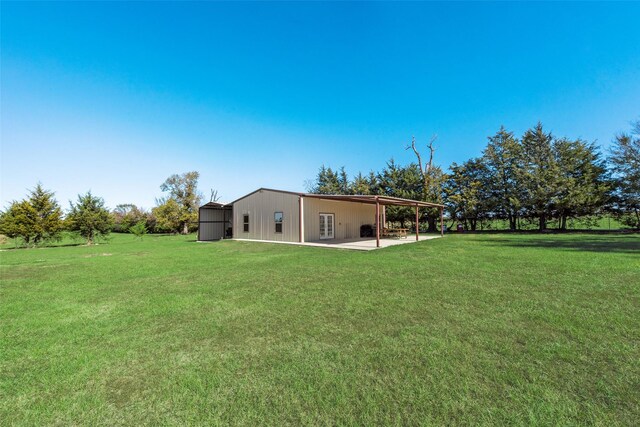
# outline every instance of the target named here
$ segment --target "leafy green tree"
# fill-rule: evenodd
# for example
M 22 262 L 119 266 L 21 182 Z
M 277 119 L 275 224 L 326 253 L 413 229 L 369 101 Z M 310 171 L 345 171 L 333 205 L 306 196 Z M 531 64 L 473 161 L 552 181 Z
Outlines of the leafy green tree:
M 614 140 L 609 159 L 617 186 L 616 191 L 615 210 L 623 223 L 636 229 L 640 229 L 640 119 L 634 123 L 630 133 L 623 133 L 616 136 Z
M 517 222 L 524 197 L 522 180 L 523 160 L 523 154 L 522 147 L 516 138 L 502 126 L 496 134 L 488 138 L 489 142 L 483 153 L 482 159 L 486 170 L 487 179 L 485 183 L 487 191 L 486 198 L 487 208 L 492 212 L 496 218 L 508 220 L 509 228 L 514 231 L 517 227 Z
M 609 188 L 605 163 L 601 159 L 595 145 L 581 140 L 570 140 L 565 138 L 554 141 L 553 148 L 558 175 L 555 184 L 555 215 L 558 219 L 559 229 L 566 230 L 568 218 L 584 217 L 600 214 L 608 199 Z
M 542 124 L 538 123 L 535 127 L 526 131 L 522 139 L 523 157 L 523 167 L 520 172 L 525 191 L 524 198 L 524 206 L 530 217 L 538 219 L 539 230 L 545 230 L 554 204 L 558 177 L 558 169 L 553 150 L 553 135 L 544 131 Z
M 78 232 L 80 236 L 86 239 L 88 246 L 92 244 L 99 238 L 108 235 L 111 230 L 112 224 L 112 220 L 109 212 L 105 207 L 103 198 L 93 196 L 90 191 L 85 194 L 78 195 L 78 199 L 76 203 L 70 203 L 70 210 L 67 216 L 68 227 L 70 231 Z
M 161 190 L 169 193 L 168 198 L 174 200 L 180 207 L 179 227 L 176 231 L 186 235 L 189 231 L 189 226 L 193 224 L 197 223 L 198 214 L 198 210 L 202 197 L 198 191 L 197 187 L 199 176 L 198 171 L 191 171 L 180 175 L 176 174 L 170 176 L 161 186 Z
M 181 207 L 176 200 L 170 198 L 166 199 L 158 200 L 158 204 L 152 211 L 152 215 L 154 216 L 156 223 L 155 227 L 159 231 L 177 233 L 181 229 L 183 216 Z
M 129 232 L 135 235 L 137 238 L 142 239 L 144 235 L 146 235 L 148 230 L 147 229 L 146 222 L 145 220 L 141 220 L 134 224 L 133 226 L 129 227 Z
M 39 182 L 34 189 L 30 191 L 28 199 L 18 202 L 13 202 L 7 210 L 0 215 L 0 232 L 12 238 L 21 237 L 27 245 L 37 245 L 45 241 L 58 239 L 63 228 L 62 211 L 54 197 L 54 193 L 44 189 Z
M 136 224 L 141 221 L 147 222 L 148 213 L 138 207 L 134 204 L 119 204 L 111 213 L 113 224 L 113 232 L 129 232 L 129 229 Z
M 157 223 L 157 219 L 153 212 L 153 210 L 152 210 L 145 213 L 145 217 L 146 225 L 148 233 L 154 233 L 158 230 Z

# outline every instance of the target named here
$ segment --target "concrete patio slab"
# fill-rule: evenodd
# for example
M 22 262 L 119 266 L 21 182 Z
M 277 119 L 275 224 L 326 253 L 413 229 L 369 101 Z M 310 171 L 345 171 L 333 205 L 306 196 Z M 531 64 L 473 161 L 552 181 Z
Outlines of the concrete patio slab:
M 406 238 L 388 238 L 380 239 L 380 248 L 376 248 L 376 240 L 368 238 L 342 239 L 331 239 L 319 241 L 307 242 L 291 242 L 249 239 L 232 239 L 239 241 L 245 241 L 284 244 L 304 246 L 310 246 L 337 249 L 342 249 L 368 251 L 392 246 L 412 243 L 416 243 L 415 236 L 409 236 Z M 421 235 L 418 241 L 422 241 L 440 238 L 440 235 Z

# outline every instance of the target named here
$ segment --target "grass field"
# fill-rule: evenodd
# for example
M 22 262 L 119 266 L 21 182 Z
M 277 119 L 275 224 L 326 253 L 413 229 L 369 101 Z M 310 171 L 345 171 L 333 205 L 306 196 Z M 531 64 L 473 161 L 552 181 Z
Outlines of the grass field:
M 148 236 L 141 242 L 128 235 L 113 236 L 106 245 L 4 250 L 1 256 L 0 319 L 0 425 L 144 425 L 221 424 L 270 425 L 471 424 L 566 425 L 570 424 L 637 425 L 640 415 L 640 235 L 508 235 L 459 235 L 371 252 L 350 252 L 319 248 L 240 242 L 196 243 L 193 236 Z

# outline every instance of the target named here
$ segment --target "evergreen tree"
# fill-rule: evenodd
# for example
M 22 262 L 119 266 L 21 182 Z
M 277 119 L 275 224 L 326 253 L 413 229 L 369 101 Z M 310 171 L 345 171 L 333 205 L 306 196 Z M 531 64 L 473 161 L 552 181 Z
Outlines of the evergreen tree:
M 309 180 L 306 182 L 307 192 L 315 194 L 323 194 L 322 191 L 327 178 L 327 169 L 324 164 L 320 168 L 314 180 Z
M 379 195 L 384 195 L 394 197 L 398 197 L 401 192 L 401 185 L 402 167 L 396 164 L 395 160 L 391 158 L 381 172 L 378 173 L 376 180 L 378 184 Z M 404 224 L 409 216 L 408 209 L 398 206 L 388 206 L 385 208 L 386 214 L 386 220 L 392 222 L 400 222 L 402 228 Z
M 386 164 L 385 168 L 378 174 L 377 179 L 379 186 L 380 194 L 395 197 L 400 197 L 401 187 L 402 167 L 396 163 L 392 157 Z
M 350 194 L 350 185 L 349 181 L 348 176 L 344 167 L 344 166 L 340 168 L 338 175 L 338 192 L 335 194 L 341 194 L 345 195 Z
M 0 217 L 0 232 L 12 238 L 21 237 L 27 245 L 32 244 L 37 245 L 45 241 L 58 239 L 63 228 L 62 213 L 61 209 L 54 197 L 54 193 L 44 189 L 39 182 L 34 189 L 29 192 L 29 198 L 19 202 L 13 202 L 7 210 Z
M 32 242 L 36 214 L 34 209 L 26 199 L 21 201 L 13 201 L 9 207 L 0 215 L 0 232 L 10 238 L 21 238 L 28 247 Z
M 618 134 L 614 140 L 614 144 L 611 150 L 610 161 L 617 186 L 616 191 L 615 210 L 623 223 L 637 229 L 640 229 L 640 119 L 634 123 L 631 133 Z
M 342 176 L 343 182 L 341 180 L 339 173 L 335 172 L 329 166 L 328 168 L 322 165 L 314 182 L 309 187 L 308 192 L 316 194 L 345 194 L 345 181 L 348 188 L 348 180 L 346 177 L 346 173 L 342 167 L 341 171 L 344 176 Z
M 377 194 L 408 199 L 418 200 L 422 200 L 423 182 L 418 164 L 412 163 L 404 167 L 399 165 L 392 159 L 387 162 L 386 166 L 377 177 L 378 186 L 378 190 Z M 414 208 L 403 206 L 387 206 L 386 211 L 387 219 L 391 221 L 399 221 L 404 228 L 405 221 L 414 221 L 415 217 Z M 421 210 L 424 217 L 426 209 Z
M 93 244 L 97 238 L 105 236 L 109 234 L 112 225 L 110 213 L 105 207 L 103 199 L 92 195 L 90 191 L 83 195 L 78 195 L 78 199 L 76 204 L 70 202 L 70 211 L 67 216 L 68 228 L 72 231 L 78 232 L 82 237 L 86 239 L 88 245 Z
M 367 179 L 369 187 L 370 194 L 377 195 L 375 194 L 380 194 L 380 186 L 378 181 L 377 176 L 374 171 L 370 171 Z
M 475 231 L 478 223 L 487 217 L 487 211 L 488 189 L 486 184 L 487 180 L 487 170 L 482 159 L 471 159 L 460 165 L 453 163 L 451 167 L 451 174 L 448 175 L 445 186 L 445 202 L 449 207 L 449 211 L 453 218 L 457 218 L 465 224 L 465 227 Z
M 522 139 L 523 157 L 523 168 L 521 172 L 521 178 L 525 188 L 524 205 L 530 217 L 538 219 L 540 231 L 546 229 L 547 221 L 551 214 L 552 206 L 554 205 L 558 178 L 558 170 L 553 151 L 553 135 L 544 131 L 542 124 L 538 123 L 535 127 L 526 131 Z
M 350 184 L 349 189 L 349 194 L 360 195 L 370 195 L 375 194 L 375 175 L 373 175 L 373 183 L 371 180 L 371 176 L 367 177 L 364 176 L 359 172 L 354 179 Z
M 141 220 L 129 228 L 130 233 L 134 234 L 137 238 L 142 239 L 145 234 L 147 234 L 148 229 L 147 231 L 146 221 L 145 220 Z
M 555 215 L 558 219 L 558 229 L 566 230 L 568 218 L 582 217 L 599 214 L 607 201 L 609 188 L 606 176 L 606 168 L 595 146 L 580 140 L 559 139 L 554 142 L 553 149 L 558 173 L 555 190 Z
M 487 189 L 487 208 L 493 212 L 495 217 L 508 220 L 510 229 L 514 231 L 517 227 L 517 221 L 524 197 L 523 190 L 522 176 L 521 172 L 523 168 L 523 155 L 522 148 L 518 140 L 502 126 L 496 134 L 488 138 L 489 142 L 483 153 L 483 162 L 485 166 L 488 179 L 486 183 Z
M 33 231 L 33 243 L 37 244 L 43 241 L 53 239 L 57 239 L 63 228 L 62 211 L 54 197 L 54 193 L 50 191 L 45 190 L 39 182 L 35 188 L 30 192 L 29 203 L 33 208 L 35 216 Z

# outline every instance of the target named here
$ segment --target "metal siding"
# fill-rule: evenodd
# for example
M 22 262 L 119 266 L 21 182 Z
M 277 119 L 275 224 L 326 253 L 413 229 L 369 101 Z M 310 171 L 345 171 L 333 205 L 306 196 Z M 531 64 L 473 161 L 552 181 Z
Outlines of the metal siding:
M 299 212 L 298 195 L 267 190 L 261 190 L 235 202 L 233 206 L 233 237 L 251 239 L 297 242 L 299 238 Z M 275 212 L 283 212 L 283 218 L 282 233 L 275 233 Z M 243 214 L 249 214 L 249 232 L 243 232 Z
M 230 224 L 231 214 L 231 210 L 227 209 L 226 217 L 228 222 L 224 223 L 213 223 L 201 222 L 204 221 L 224 221 L 225 217 L 225 212 L 223 209 L 211 208 L 199 208 L 199 233 L 198 238 L 202 241 L 218 240 L 224 238 L 225 232 L 225 228 Z
M 224 219 L 223 215 L 224 211 L 221 209 L 202 208 L 200 211 L 200 216 L 199 221 L 223 221 Z
M 320 239 L 319 222 L 319 213 L 331 213 L 335 214 L 335 239 L 360 238 L 360 226 L 364 224 L 375 225 L 375 205 L 351 202 L 327 200 L 312 198 L 304 198 L 304 233 L 305 241 L 316 241 Z
M 224 236 L 224 228 L 225 230 L 224 224 L 220 223 L 202 223 L 199 225 L 200 229 L 200 240 L 202 241 L 221 240 Z

